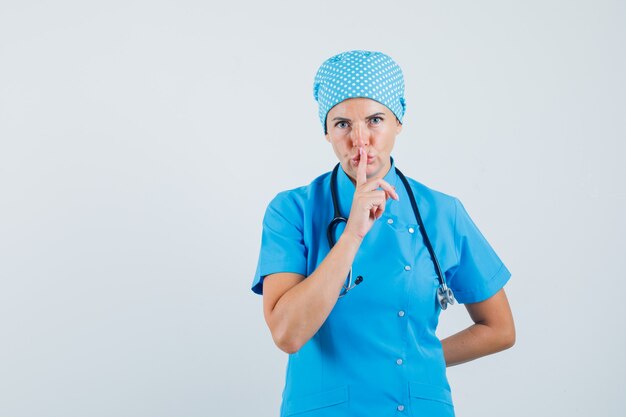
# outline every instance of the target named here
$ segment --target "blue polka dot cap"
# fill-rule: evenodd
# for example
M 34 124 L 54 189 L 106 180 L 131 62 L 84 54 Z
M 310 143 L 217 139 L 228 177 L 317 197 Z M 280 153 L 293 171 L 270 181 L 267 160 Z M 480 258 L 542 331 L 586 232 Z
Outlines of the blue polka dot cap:
M 326 134 L 326 121 L 327 115 L 331 108 L 346 99 L 360 97 L 370 98 L 388 107 L 401 123 L 405 112 L 404 81 L 401 69 L 388 55 L 378 52 L 355 50 L 338 54 L 328 59 L 320 66 L 315 77 L 313 89 L 315 99 L 319 105 L 319 117 Z

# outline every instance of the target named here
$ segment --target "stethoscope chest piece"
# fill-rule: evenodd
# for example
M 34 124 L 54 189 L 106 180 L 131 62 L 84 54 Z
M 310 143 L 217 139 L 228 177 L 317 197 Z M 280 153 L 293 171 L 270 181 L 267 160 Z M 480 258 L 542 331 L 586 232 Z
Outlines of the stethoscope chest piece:
M 452 290 L 445 285 L 438 286 L 437 291 L 437 300 L 442 310 L 445 310 L 449 304 L 455 304 L 455 299 Z

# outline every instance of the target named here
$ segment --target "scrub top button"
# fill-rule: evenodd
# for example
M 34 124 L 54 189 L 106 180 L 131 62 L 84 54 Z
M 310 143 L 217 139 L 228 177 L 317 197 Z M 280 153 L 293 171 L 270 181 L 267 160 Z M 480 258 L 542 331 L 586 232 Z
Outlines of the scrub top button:
M 411 270 L 411 266 L 409 265 L 407 265 L 403 268 L 407 271 Z
M 401 309 L 398 313 L 398 314 L 399 317 L 403 317 L 405 314 L 406 313 L 402 310 Z
M 397 410 L 401 412 L 405 410 L 403 409 L 406 408 L 402 405 L 398 405 L 397 408 Z
M 401 365 L 403 364 L 403 360 L 399 358 L 400 359 L 397 359 L 396 363 L 398 364 L 396 365 Z
M 394 220 L 393 222 L 393 219 L 389 218 L 387 221 L 388 224 L 393 224 Z
M 411 234 L 415 232 L 413 231 L 415 231 L 413 227 L 409 227 L 408 231 L 410 232 L 408 233 L 412 233 Z

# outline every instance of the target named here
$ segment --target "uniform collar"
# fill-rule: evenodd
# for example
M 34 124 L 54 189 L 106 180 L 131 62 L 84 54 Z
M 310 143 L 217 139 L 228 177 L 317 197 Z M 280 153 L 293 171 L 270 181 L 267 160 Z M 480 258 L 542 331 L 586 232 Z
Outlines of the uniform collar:
M 342 216 L 346 217 L 349 215 L 355 190 L 355 186 L 349 176 L 344 171 L 342 166 L 340 164 L 338 171 L 337 179 L 340 210 Z M 398 176 L 396 172 L 393 157 L 390 157 L 391 162 L 389 170 L 383 178 L 389 184 L 397 188 L 397 182 Z M 392 208 L 395 204 L 395 200 L 387 199 L 386 210 Z

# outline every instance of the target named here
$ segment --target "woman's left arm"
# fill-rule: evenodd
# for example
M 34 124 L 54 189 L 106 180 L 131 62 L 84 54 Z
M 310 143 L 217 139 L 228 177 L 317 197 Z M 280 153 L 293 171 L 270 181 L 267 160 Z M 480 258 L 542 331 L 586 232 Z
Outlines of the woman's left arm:
M 447 366 L 452 366 L 507 349 L 513 346 L 515 342 L 515 328 L 512 313 L 504 289 L 501 289 L 493 296 L 481 302 L 464 304 L 474 324 L 463 330 L 442 340 L 441 341 Z

